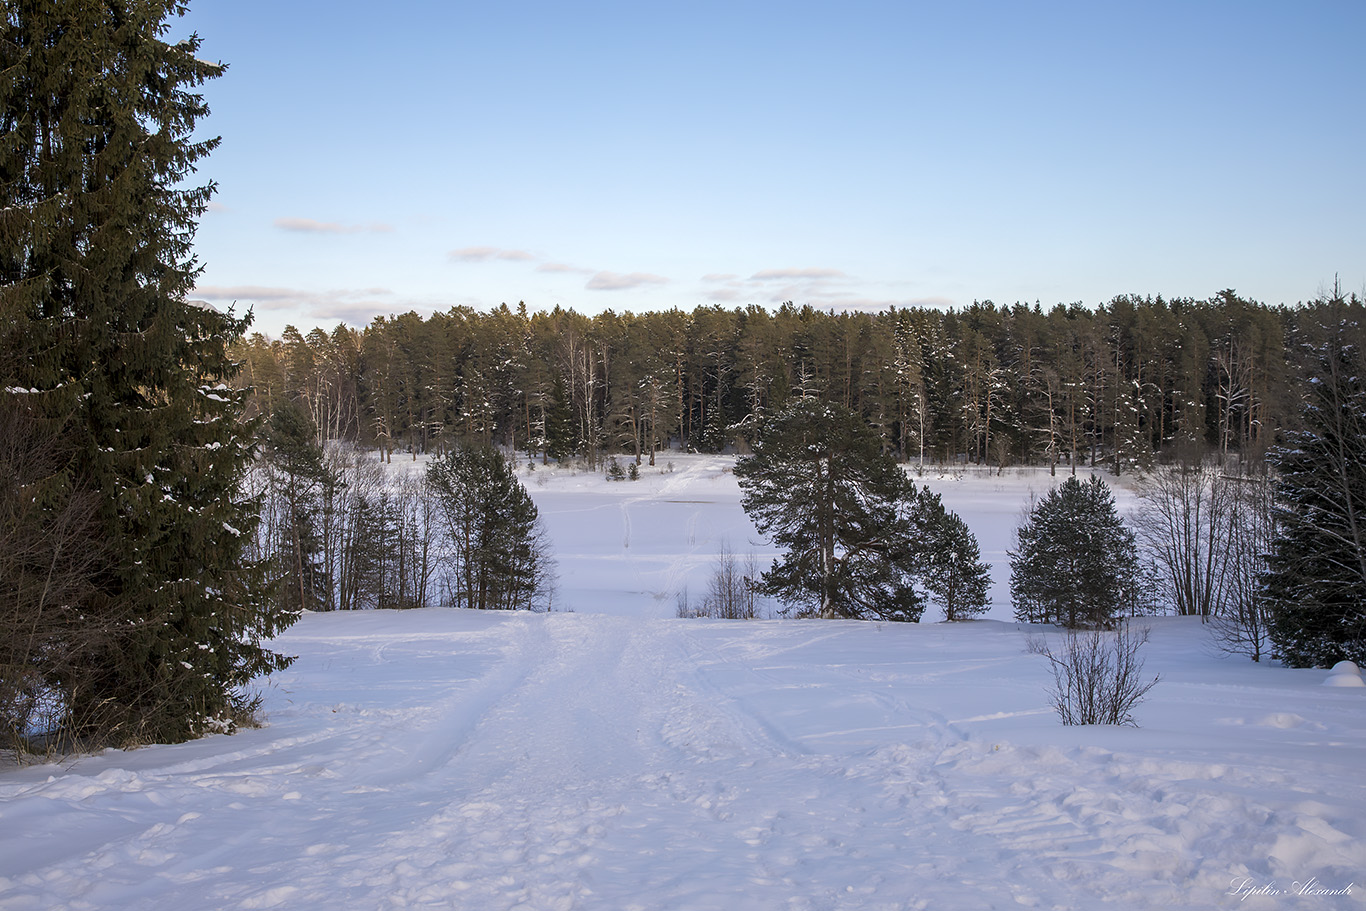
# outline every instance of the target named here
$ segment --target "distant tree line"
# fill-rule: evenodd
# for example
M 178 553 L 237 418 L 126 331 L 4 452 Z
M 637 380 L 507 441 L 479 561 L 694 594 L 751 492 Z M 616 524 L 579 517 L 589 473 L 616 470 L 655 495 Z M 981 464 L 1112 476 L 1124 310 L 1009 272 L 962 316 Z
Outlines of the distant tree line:
M 1225 290 L 1207 300 L 1119 297 L 1100 307 L 974 304 L 961 310 L 891 309 L 877 314 L 828 312 L 786 304 L 777 309 L 707 307 L 642 314 L 607 312 L 591 317 L 562 309 L 533 313 L 504 305 L 486 313 L 459 307 L 424 319 L 415 313 L 377 318 L 365 329 L 287 330 L 279 340 L 253 334 L 236 351 L 254 408 L 267 415 L 283 400 L 303 402 L 322 438 L 379 447 L 384 454 L 433 452 L 461 439 L 530 452 L 543 459 L 575 456 L 595 466 L 610 452 L 652 462 L 656 452 L 671 445 L 718 452 L 749 435 L 764 413 L 796 397 L 814 398 L 858 413 L 898 459 L 995 465 L 1104 466 L 1123 473 L 1178 445 L 1198 444 L 1225 458 L 1260 460 L 1280 431 L 1300 425 L 1299 383 L 1313 369 L 1304 351 L 1323 304 L 1267 307 Z

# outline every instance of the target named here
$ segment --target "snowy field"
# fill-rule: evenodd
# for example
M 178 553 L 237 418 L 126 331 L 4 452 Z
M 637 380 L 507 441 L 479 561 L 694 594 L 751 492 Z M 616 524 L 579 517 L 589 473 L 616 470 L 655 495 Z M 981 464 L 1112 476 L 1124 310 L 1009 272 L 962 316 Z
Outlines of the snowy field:
M 977 532 L 996 579 L 994 619 L 949 626 L 820 621 L 734 622 L 672 619 L 680 589 L 699 599 L 721 541 L 743 555 L 754 539 L 726 458 L 674 456 L 675 470 L 611 485 L 594 475 L 538 469 L 522 477 L 544 512 L 561 566 L 558 604 L 574 613 L 482 614 L 444 609 L 307 616 L 277 641 L 300 660 L 264 686 L 269 726 L 231 736 L 0 771 L 0 910 L 35 909 L 600 909 L 604 911 L 1063 908 L 1366 908 L 1366 690 L 1322 687 L 1325 671 L 1294 671 L 1214 656 L 1201 625 L 1172 617 L 1154 620 L 1147 667 L 1163 679 L 1135 713 L 1141 728 L 1062 728 L 1047 701 L 1048 668 L 1009 618 L 1004 551 L 1024 500 L 1048 487 L 1047 473 L 926 478 Z
M 695 604 L 706 594 L 708 582 L 721 549 L 726 547 L 742 562 L 752 552 L 762 570 L 778 555 L 756 532 L 740 505 L 741 492 L 732 472 L 734 457 L 660 454 L 654 468 L 642 464 L 640 481 L 606 482 L 602 474 L 521 467 L 518 474 L 538 506 L 553 539 L 561 583 L 557 603 L 573 611 L 649 617 L 675 617 L 680 592 Z M 913 480 L 939 493 L 946 507 L 959 513 L 978 537 L 982 558 L 993 565 L 992 619 L 1011 620 L 1007 550 L 1026 506 L 1068 477 L 1064 470 L 1051 478 L 1046 470 L 1007 469 L 1002 472 L 970 466 L 956 469 L 928 468 Z M 1109 478 L 1121 511 L 1132 508 L 1134 496 L 1123 482 Z M 942 620 L 930 610 L 923 620 Z

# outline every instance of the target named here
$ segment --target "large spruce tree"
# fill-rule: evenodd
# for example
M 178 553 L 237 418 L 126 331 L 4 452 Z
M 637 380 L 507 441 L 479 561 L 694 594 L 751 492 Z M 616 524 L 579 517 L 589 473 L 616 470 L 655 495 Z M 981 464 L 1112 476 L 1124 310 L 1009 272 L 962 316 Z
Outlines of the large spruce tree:
M 184 183 L 218 140 L 194 140 L 191 133 L 208 108 L 194 89 L 223 68 L 197 59 L 198 38 L 168 42 L 169 21 L 186 10 L 178 0 L 9 0 L 0 25 L 0 334 L 8 373 L 0 387 L 21 398 L 30 417 L 63 441 L 63 463 L 35 484 L 34 497 L 57 505 L 66 490 L 93 490 L 100 499 L 93 518 L 106 551 L 85 588 L 61 647 L 79 652 L 80 675 L 47 681 L 65 699 L 67 730 L 111 741 L 180 739 L 227 727 L 243 700 L 240 685 L 288 662 L 261 644 L 293 619 L 273 607 L 263 588 L 261 567 L 244 562 L 244 545 L 256 528 L 255 504 L 242 496 L 240 480 L 251 453 L 250 428 L 241 423 L 242 395 L 227 388 L 235 370 L 226 350 L 249 321 L 186 301 L 199 269 L 191 248 L 194 230 L 214 188 Z M 99 625 L 110 616 L 118 618 L 118 638 L 84 636 L 83 624 Z
M 1286 445 L 1273 455 L 1278 477 L 1274 494 L 1279 530 L 1273 542 L 1262 589 L 1270 612 L 1270 635 L 1280 657 L 1290 666 L 1327 666 L 1343 658 L 1366 663 L 1366 379 L 1366 359 L 1351 339 L 1361 330 L 1353 316 L 1361 311 L 1358 303 L 1335 295 L 1326 310 L 1339 319 L 1322 330 L 1325 340 L 1317 345 L 1318 371 L 1309 384 L 1303 413 L 1305 430 L 1288 435 Z

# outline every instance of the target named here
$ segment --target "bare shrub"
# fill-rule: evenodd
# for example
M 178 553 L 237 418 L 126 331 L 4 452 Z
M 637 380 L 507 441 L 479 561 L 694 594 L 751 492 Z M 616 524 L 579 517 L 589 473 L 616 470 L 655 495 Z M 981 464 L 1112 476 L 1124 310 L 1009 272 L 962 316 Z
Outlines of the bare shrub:
M 1136 726 L 1131 713 L 1161 677 L 1145 680 L 1142 673 L 1144 664 L 1138 652 L 1149 639 L 1149 630 L 1124 624 L 1114 632 L 1068 630 L 1063 648 L 1058 652 L 1042 637 L 1032 638 L 1028 644 L 1029 651 L 1049 659 L 1053 676 L 1053 685 L 1048 691 L 1063 725 L 1111 724 Z
M 710 582 L 708 593 L 703 601 L 701 612 L 706 616 L 722 619 L 755 619 L 757 615 L 755 585 L 757 570 L 754 554 L 750 554 L 743 569 L 727 543 L 722 543 Z
M 688 587 L 685 585 L 675 593 L 676 616 L 681 619 L 691 619 L 699 616 L 696 610 L 692 607 L 689 596 Z
M 1265 473 L 1236 479 L 1228 538 L 1229 554 L 1228 580 L 1222 609 L 1214 621 L 1214 643 L 1217 650 L 1228 654 L 1245 655 L 1256 663 L 1271 650 L 1268 609 L 1260 588 L 1262 574 L 1266 568 L 1266 556 L 1272 549 L 1276 531 L 1271 480 Z
M 757 560 L 752 552 L 745 557 L 743 564 L 730 549 L 728 544 L 722 543 L 713 571 L 707 593 L 697 606 L 690 603 L 686 586 L 678 593 L 676 615 L 681 618 L 756 619 L 760 614 L 756 588 L 758 576 Z
M 1140 492 L 1142 506 L 1134 519 L 1144 545 L 1157 567 L 1161 593 L 1177 614 L 1199 616 L 1207 621 L 1218 612 L 1226 593 L 1230 568 L 1230 537 L 1236 485 L 1214 464 L 1201 458 L 1200 452 L 1188 452 L 1171 465 L 1160 467 L 1145 477 Z
M 58 425 L 45 425 L 11 395 L 0 395 L 0 741 L 19 752 L 64 750 L 78 727 L 102 729 L 103 720 L 86 712 L 79 718 L 71 718 L 72 694 L 88 684 L 95 671 L 87 656 L 119 649 L 134 624 L 118 604 L 97 600 L 93 581 L 108 564 L 108 548 L 99 538 L 95 518 L 101 499 L 89 490 L 71 487 L 66 480 L 71 450 Z

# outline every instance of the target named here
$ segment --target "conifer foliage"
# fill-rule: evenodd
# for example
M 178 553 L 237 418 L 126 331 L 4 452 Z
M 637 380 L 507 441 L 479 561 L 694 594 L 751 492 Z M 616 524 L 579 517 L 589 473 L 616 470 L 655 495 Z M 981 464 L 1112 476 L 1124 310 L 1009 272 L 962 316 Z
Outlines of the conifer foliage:
M 276 586 L 280 604 L 288 611 L 321 610 L 330 606 L 329 591 L 331 587 L 322 539 L 325 506 L 339 482 L 327 465 L 322 446 L 316 441 L 316 430 L 306 409 L 298 401 L 286 401 L 271 415 L 266 432 L 266 443 L 275 470 L 272 474 L 273 492 L 283 515 L 278 525 L 279 532 Z
M 427 481 L 436 498 L 438 521 L 445 538 L 445 577 L 451 606 L 475 609 L 547 609 L 553 589 L 553 566 L 537 508 L 503 456 L 495 448 L 461 443 L 428 468 Z
M 799 612 L 828 617 L 917 621 L 926 602 L 916 583 L 925 584 L 946 607 L 968 613 L 985 600 L 985 588 L 978 585 L 977 544 L 965 527 L 954 528 L 937 497 L 918 493 L 896 460 L 882 448 L 877 435 L 858 414 L 838 406 L 804 398 L 793 401 L 764 424 L 751 455 L 739 461 L 734 470 L 743 492 L 743 505 L 758 529 L 787 551 L 762 578 L 762 591 L 798 608 Z M 950 572 L 963 574 L 950 580 Z
M 920 541 L 921 564 L 920 573 L 932 601 L 941 608 L 946 621 L 967 620 L 985 613 L 989 609 L 990 565 L 981 560 L 979 545 L 976 538 L 961 517 L 943 506 L 940 496 L 923 487 L 915 496 L 911 519 Z
M 35 501 L 58 508 L 71 491 L 90 491 L 99 499 L 90 519 L 107 550 L 65 609 L 71 625 L 50 647 L 76 650 L 82 674 L 41 681 L 64 705 L 66 731 L 107 741 L 176 740 L 227 727 L 244 698 L 239 688 L 254 676 L 288 664 L 261 643 L 293 620 L 265 596 L 261 567 L 243 559 L 243 547 L 256 525 L 255 505 L 241 494 L 243 470 L 251 456 L 250 428 L 241 422 L 244 394 L 228 389 L 235 369 L 226 349 L 249 321 L 186 302 L 200 268 L 191 252 L 193 232 L 214 188 L 185 186 L 196 164 L 217 142 L 190 138 L 207 107 L 194 89 L 223 70 L 196 58 L 198 39 L 167 43 L 168 21 L 185 10 L 176 0 L 14 0 L 5 4 L 0 29 L 0 348 L 7 371 L 3 394 L 20 398 L 28 419 L 64 444 L 60 464 L 31 483 Z M 85 630 L 117 618 L 118 637 L 89 637 Z
M 1108 627 L 1122 614 L 1136 610 L 1138 598 L 1139 565 L 1135 535 L 1121 521 L 1110 489 L 1097 475 L 1084 482 L 1072 476 L 1037 502 L 1026 520 L 1016 531 L 1016 548 L 1010 552 L 1012 597 L 1017 621 L 1058 624 L 1071 629 Z
M 1351 338 L 1360 331 L 1339 294 L 1330 304 L 1341 319 L 1325 331 L 1326 339 L 1317 346 L 1318 372 L 1311 382 L 1304 409 L 1304 431 L 1288 435 L 1287 445 L 1273 455 L 1279 475 L 1274 491 L 1279 529 L 1271 547 L 1263 588 L 1270 614 L 1270 636 L 1281 658 L 1292 666 L 1328 666 L 1340 660 L 1366 661 L 1366 383 L 1363 379 L 1366 360 Z

